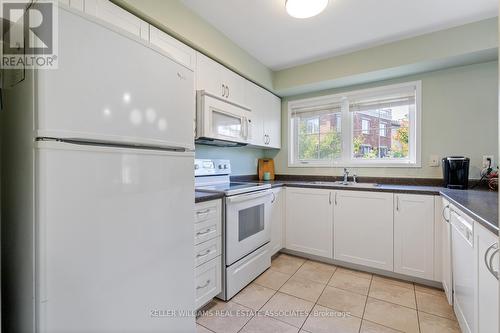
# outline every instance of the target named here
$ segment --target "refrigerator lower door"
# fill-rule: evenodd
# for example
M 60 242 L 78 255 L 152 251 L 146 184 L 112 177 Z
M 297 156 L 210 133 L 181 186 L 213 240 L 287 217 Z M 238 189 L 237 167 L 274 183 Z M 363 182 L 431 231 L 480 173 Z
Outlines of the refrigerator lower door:
M 36 96 L 36 137 L 45 137 L 139 144 L 146 146 L 179 147 L 194 149 L 194 133 L 195 101 L 194 72 L 148 47 L 140 40 L 118 33 L 104 24 L 93 22 L 84 14 L 79 15 L 60 7 L 58 19 L 58 70 L 36 70 L 35 84 Z
M 97 146 L 89 146 L 52 142 L 38 142 L 36 149 L 36 300 L 37 332 L 63 333 L 82 332 L 195 332 L 195 319 L 187 313 L 183 316 L 182 311 L 188 312 L 194 310 L 194 200 L 193 153 L 182 153 Z

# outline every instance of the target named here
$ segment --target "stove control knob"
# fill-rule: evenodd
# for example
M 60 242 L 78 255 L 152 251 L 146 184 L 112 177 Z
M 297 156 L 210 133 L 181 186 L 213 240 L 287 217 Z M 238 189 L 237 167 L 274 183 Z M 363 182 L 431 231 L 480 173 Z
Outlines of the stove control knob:
M 196 164 L 194 167 L 195 169 L 199 169 L 199 165 Z
M 219 169 L 223 169 L 223 165 L 219 165 L 218 167 Z
M 224 169 L 228 169 L 228 166 L 226 165 L 224 165 Z

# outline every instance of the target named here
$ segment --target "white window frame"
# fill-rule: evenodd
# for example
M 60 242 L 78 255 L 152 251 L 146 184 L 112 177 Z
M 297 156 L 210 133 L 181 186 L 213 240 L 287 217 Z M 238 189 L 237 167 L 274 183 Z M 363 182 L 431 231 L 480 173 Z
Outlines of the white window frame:
M 288 167 L 381 167 L 410 168 L 421 168 L 421 131 L 422 93 L 421 81 L 412 81 L 410 82 L 381 86 L 372 88 L 350 91 L 343 93 L 304 99 L 296 100 L 288 102 Z M 416 93 L 416 97 L 415 101 L 416 105 L 415 112 L 410 112 L 409 117 L 410 130 L 409 147 L 409 159 L 369 159 L 353 158 L 353 152 L 352 137 L 354 124 L 352 112 L 349 111 L 349 97 L 363 98 L 391 92 L 391 90 L 398 91 L 414 86 Z M 295 152 L 298 148 L 294 137 L 296 134 L 292 126 L 292 117 L 293 109 L 308 107 L 315 107 L 339 102 L 343 102 L 342 113 L 342 156 L 338 159 L 327 161 L 295 161 L 294 156 Z M 391 129 L 386 127 L 386 134 Z

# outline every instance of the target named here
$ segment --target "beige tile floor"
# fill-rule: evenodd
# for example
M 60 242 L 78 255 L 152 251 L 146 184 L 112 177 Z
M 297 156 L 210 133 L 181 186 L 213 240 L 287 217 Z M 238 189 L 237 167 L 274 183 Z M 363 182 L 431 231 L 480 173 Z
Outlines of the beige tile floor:
M 204 308 L 205 312 L 197 318 L 197 332 L 234 333 L 264 333 L 269 332 L 300 333 L 352 333 L 416 332 L 429 333 L 445 333 L 460 332 L 452 307 L 448 305 L 443 291 L 423 286 L 308 260 L 284 254 L 280 255 L 274 259 L 270 268 L 228 302 L 214 300 Z

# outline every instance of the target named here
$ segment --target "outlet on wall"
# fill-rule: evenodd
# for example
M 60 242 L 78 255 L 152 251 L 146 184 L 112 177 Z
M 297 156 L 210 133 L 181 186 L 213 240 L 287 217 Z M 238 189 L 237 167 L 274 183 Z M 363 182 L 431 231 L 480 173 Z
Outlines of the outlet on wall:
M 429 163 L 428 163 L 430 167 L 438 167 L 439 165 L 439 156 L 437 155 L 431 155 L 429 159 Z
M 491 165 L 492 167 L 494 166 L 493 155 L 484 155 L 482 159 L 482 166 L 483 168 L 487 168 L 489 165 L 489 163 L 488 159 L 492 160 L 491 161 Z

